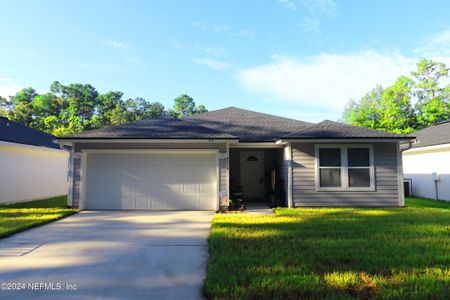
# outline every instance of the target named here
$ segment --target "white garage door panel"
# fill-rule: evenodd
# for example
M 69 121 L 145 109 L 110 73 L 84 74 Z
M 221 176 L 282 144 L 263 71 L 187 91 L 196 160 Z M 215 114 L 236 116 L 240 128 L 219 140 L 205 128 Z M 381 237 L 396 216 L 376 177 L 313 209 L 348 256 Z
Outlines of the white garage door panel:
M 138 209 L 215 210 L 217 199 L 216 157 L 215 153 L 184 153 L 92 153 L 87 154 L 86 173 L 86 209 Z

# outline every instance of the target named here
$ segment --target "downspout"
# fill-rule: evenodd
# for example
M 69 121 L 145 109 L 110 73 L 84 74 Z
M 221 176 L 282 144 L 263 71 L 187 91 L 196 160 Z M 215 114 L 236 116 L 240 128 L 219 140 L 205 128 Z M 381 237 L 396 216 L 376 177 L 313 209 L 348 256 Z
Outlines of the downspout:
M 228 199 L 230 199 L 230 162 L 229 144 L 229 142 L 227 142 L 226 145 L 226 190 L 227 188 L 226 194 Z
M 286 159 L 287 159 L 288 172 L 288 176 L 287 181 L 288 179 L 287 186 L 287 203 L 289 208 L 293 207 L 293 173 L 292 166 L 293 168 L 292 155 L 292 150 L 291 143 L 288 143 L 286 147 L 287 155 Z

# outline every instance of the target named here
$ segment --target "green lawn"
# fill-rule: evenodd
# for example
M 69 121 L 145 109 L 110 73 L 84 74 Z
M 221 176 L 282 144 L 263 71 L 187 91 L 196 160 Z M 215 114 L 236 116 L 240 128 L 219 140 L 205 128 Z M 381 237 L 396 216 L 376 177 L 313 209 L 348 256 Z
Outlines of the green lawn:
M 217 299 L 345 299 L 349 298 L 410 299 L 447 299 L 450 294 L 450 204 L 422 199 L 407 199 L 407 208 L 333 208 L 277 209 L 275 216 L 254 216 L 242 214 L 217 214 L 214 219 L 209 239 L 210 256 L 204 290 L 207 297 Z
M 67 208 L 67 196 L 59 196 L 46 199 L 26 202 L 8 205 L 0 205 L 0 238 L 2 238 L 21 231 L 64 217 L 77 212 L 76 209 Z

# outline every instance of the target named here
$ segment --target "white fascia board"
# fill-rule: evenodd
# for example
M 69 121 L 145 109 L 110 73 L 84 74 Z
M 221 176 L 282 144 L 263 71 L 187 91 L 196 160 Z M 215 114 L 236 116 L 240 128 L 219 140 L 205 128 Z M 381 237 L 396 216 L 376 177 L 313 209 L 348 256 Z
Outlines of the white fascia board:
M 328 142 L 337 143 L 366 143 L 387 142 L 397 142 L 400 140 L 397 138 L 381 138 L 383 139 L 377 138 L 369 139 L 351 138 L 348 138 L 344 139 L 281 139 L 276 142 L 277 144 L 288 143 L 286 142 L 295 143 L 330 143 Z M 416 139 L 400 139 L 403 141 L 413 142 Z
M 231 143 L 229 144 L 229 148 L 283 148 L 284 146 L 284 144 L 278 144 L 274 142 L 238 142 L 236 143 Z
M 80 153 L 88 153 L 86 154 L 94 153 L 98 153 L 121 154 L 176 154 L 187 154 L 191 153 L 198 154 L 214 154 L 220 151 L 217 149 L 82 149 Z
M 59 149 L 51 148 L 43 146 L 37 146 L 25 144 L 17 143 L 10 142 L 0 141 L 0 145 L 2 145 L 10 147 L 16 147 L 25 149 L 34 150 L 47 151 L 60 153 L 63 152 L 70 152 L 70 151 L 63 149 Z
M 221 143 L 234 142 L 238 142 L 238 139 L 66 139 L 62 138 L 60 139 L 56 139 L 57 142 L 62 145 L 72 145 L 75 143 Z
M 429 146 L 414 148 L 409 149 L 404 151 L 403 152 L 404 155 L 411 155 L 424 153 L 441 152 L 446 151 L 450 151 L 450 143 L 445 143 L 447 144 L 444 144 Z

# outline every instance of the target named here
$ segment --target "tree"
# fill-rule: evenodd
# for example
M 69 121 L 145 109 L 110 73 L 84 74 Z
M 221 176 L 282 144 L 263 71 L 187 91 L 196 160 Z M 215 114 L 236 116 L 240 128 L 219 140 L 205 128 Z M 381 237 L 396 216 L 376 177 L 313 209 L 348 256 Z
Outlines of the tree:
M 415 77 L 416 81 L 414 91 L 414 95 L 417 99 L 416 109 L 419 128 L 422 128 L 430 126 L 440 121 L 446 120 L 450 118 L 450 102 L 449 98 L 450 92 L 450 84 L 444 85 L 442 84 L 442 80 L 448 78 L 449 69 L 445 64 L 426 59 L 422 59 L 417 64 L 417 71 L 410 73 Z
M 195 102 L 193 98 L 186 94 L 183 94 L 178 97 L 174 99 L 174 102 L 173 109 L 170 113 L 173 117 L 178 118 L 182 118 L 191 115 L 199 113 L 207 112 L 207 109 L 202 105 L 196 106 Z
M 96 128 L 103 127 L 106 125 L 117 125 L 122 124 L 127 122 L 126 113 L 125 103 L 122 99 L 123 93 L 119 91 L 111 91 L 106 93 L 98 95 L 96 103 L 96 113 L 93 118 L 92 122 Z
M 31 103 L 32 111 L 33 115 L 33 119 L 31 127 L 35 128 L 39 128 L 44 131 L 49 132 L 53 132 L 54 129 L 61 126 L 57 116 L 59 116 L 61 112 L 61 108 L 60 103 L 55 95 L 51 93 L 46 93 L 48 94 L 36 95 Z
M 110 113 L 109 124 L 112 125 L 119 125 L 124 124 L 129 122 L 129 115 L 125 107 L 121 105 L 117 105 L 114 109 L 112 109 Z
M 359 100 L 350 100 L 344 109 L 343 116 L 344 120 L 350 124 L 376 129 L 401 133 L 407 133 L 430 126 L 440 121 L 446 120 L 450 118 L 450 84 L 444 85 L 443 82 L 449 78 L 448 74 L 449 70 L 444 63 L 434 62 L 431 60 L 423 59 L 418 62 L 416 71 L 410 72 L 414 76 L 413 80 L 405 76 L 400 76 L 393 85 L 384 89 L 379 85 L 373 90 Z M 413 105 L 413 101 L 417 102 Z
M 415 116 L 413 107 L 411 103 L 411 89 L 414 84 L 413 80 L 401 75 L 393 85 L 385 89 L 379 85 L 377 86 L 358 101 L 354 100 L 350 100 L 345 109 L 343 115 L 345 121 L 350 124 L 374 129 L 394 132 L 399 133 L 409 133 L 414 130 L 415 120 Z
M 195 112 L 196 114 L 208 112 L 208 111 L 204 105 L 199 105 L 197 106 L 196 107 Z
M 78 132 L 91 129 L 98 128 L 98 120 L 94 119 L 93 118 L 96 113 L 96 106 L 98 93 L 94 87 L 88 84 L 71 84 L 67 86 L 61 86 L 61 93 L 66 100 L 68 105 L 68 118 L 69 124 L 67 133 Z
M 3 108 L 4 102 L 5 104 L 7 100 L 4 98 L 0 96 L 0 116 L 6 117 L 7 115 L 7 111 Z
M 354 100 L 350 100 L 346 106 L 344 110 L 343 117 L 345 121 L 352 125 L 356 125 L 370 128 L 375 129 L 380 129 L 380 110 L 384 89 L 378 84 L 373 90 L 369 92 L 365 95 L 358 101 Z
M 399 133 L 409 133 L 414 131 L 415 121 L 415 116 L 413 107 L 411 103 L 411 89 L 414 83 L 412 80 L 404 76 L 400 76 L 393 85 L 385 89 L 379 85 L 360 99 L 360 101 L 350 100 L 345 109 L 343 115 L 345 121 L 350 124 L 374 129 L 394 132 Z
M 111 91 L 101 94 L 90 84 L 74 84 L 64 85 L 55 80 L 51 85 L 49 93 L 39 94 L 32 88 L 24 88 L 8 99 L 0 97 L 0 115 L 5 115 L 10 119 L 31 127 L 50 133 L 57 136 L 61 136 L 78 132 L 145 119 L 163 116 L 171 114 L 160 102 L 149 102 L 139 97 L 132 99 L 123 100 L 123 93 L 119 91 Z M 179 117 L 207 111 L 203 105 L 196 106 L 194 100 L 187 95 L 182 95 L 175 100 L 173 115 Z
M 33 113 L 31 103 L 37 94 L 33 88 L 29 87 L 30 88 L 25 88 L 16 93 L 17 94 L 11 97 L 2 105 L 7 108 L 6 116 L 11 119 L 28 126 L 33 127 Z
M 125 106 L 127 110 L 128 114 L 128 121 L 130 122 L 144 119 L 160 117 L 166 115 L 166 111 L 162 103 L 156 102 L 149 102 L 142 98 L 138 97 L 134 99 L 127 99 Z
M 382 95 L 380 109 L 379 113 L 378 128 L 387 131 L 399 133 L 410 133 L 414 130 L 416 119 L 414 110 L 411 101 L 411 89 L 414 85 L 413 81 L 407 77 L 401 75 L 392 86 L 384 90 Z
M 174 99 L 173 111 L 172 115 L 177 118 L 182 118 L 195 113 L 195 103 L 193 98 L 186 94 L 183 94 L 178 97 Z

